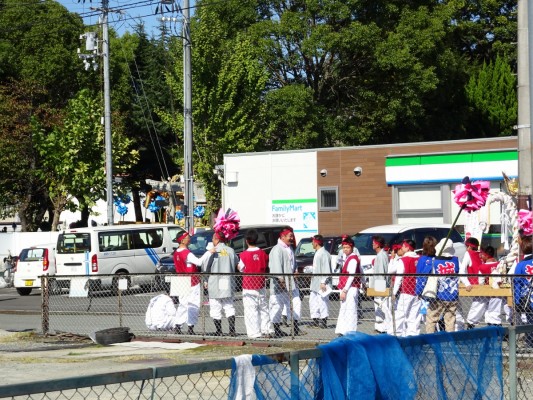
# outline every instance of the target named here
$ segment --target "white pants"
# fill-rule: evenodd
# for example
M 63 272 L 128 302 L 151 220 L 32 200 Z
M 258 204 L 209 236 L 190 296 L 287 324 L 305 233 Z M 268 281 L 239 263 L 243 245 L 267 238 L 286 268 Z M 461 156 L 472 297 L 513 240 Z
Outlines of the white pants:
M 310 315 L 312 319 L 323 319 L 329 317 L 329 295 L 324 297 L 317 292 L 311 290 L 309 300 Z
M 290 310 L 290 304 L 289 293 L 285 291 L 280 293 L 272 294 L 269 300 L 270 314 L 270 318 L 273 323 L 281 323 L 282 316 L 282 312 L 285 306 L 288 311 Z M 292 289 L 292 315 L 295 321 L 299 321 L 301 316 L 301 301 L 298 288 Z M 290 311 L 287 315 L 288 319 L 289 317 Z
M 392 317 L 389 297 L 374 297 L 375 317 L 375 329 L 380 332 L 392 332 L 392 327 L 391 325 L 392 321 Z
M 465 329 L 465 320 L 463 316 L 463 313 L 462 304 L 460 300 L 457 303 L 456 317 L 455 326 L 455 331 L 460 331 Z
M 180 326 L 186 322 L 188 326 L 193 326 L 197 325 L 198 321 L 199 312 L 200 306 L 200 283 L 191 288 L 190 293 L 185 298 L 179 297 L 179 304 L 177 312 L 177 319 Z
M 420 333 L 421 314 L 419 313 L 421 304 L 419 297 L 411 294 L 400 293 L 400 294 L 396 303 L 396 308 L 394 312 L 394 320 L 396 328 L 396 335 L 400 337 L 412 336 L 419 335 Z
M 501 324 L 501 320 L 502 298 L 494 297 L 475 297 L 473 301 L 467 317 L 467 323 L 474 325 L 478 324 L 484 316 L 485 318 L 485 322 L 489 324 Z
M 358 319 L 358 299 L 359 289 L 355 287 L 351 287 L 346 294 L 346 297 L 344 301 L 341 301 L 337 322 L 335 333 L 343 335 L 349 332 L 357 331 Z
M 222 317 L 222 310 L 224 310 L 225 316 L 227 318 L 235 315 L 235 310 L 232 296 L 227 298 L 223 298 L 217 299 L 209 298 L 210 312 L 210 317 L 214 319 L 220 320 Z
M 262 333 L 264 335 L 274 333 L 271 326 L 267 300 L 266 297 L 266 289 L 255 290 L 243 289 L 243 301 L 245 325 L 246 326 L 247 336 L 251 338 L 256 338 L 261 337 Z

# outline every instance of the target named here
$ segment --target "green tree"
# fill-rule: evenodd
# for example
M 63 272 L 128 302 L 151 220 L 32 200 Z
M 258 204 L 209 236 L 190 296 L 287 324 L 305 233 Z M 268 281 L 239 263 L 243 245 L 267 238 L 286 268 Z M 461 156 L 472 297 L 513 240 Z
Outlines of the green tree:
M 211 7 L 198 7 L 198 19 L 190 29 L 194 32 L 193 41 L 193 119 L 194 123 L 193 136 L 195 145 L 194 156 L 194 176 L 203 181 L 210 211 L 216 210 L 220 205 L 220 188 L 219 181 L 213 178 L 213 168 L 222 162 L 222 154 L 227 153 L 254 151 L 262 147 L 263 138 L 260 134 L 263 109 L 261 98 L 264 93 L 268 78 L 266 71 L 259 61 L 259 49 L 246 32 L 233 31 L 235 37 L 229 38 L 230 30 L 227 23 L 217 18 L 215 10 L 216 4 Z M 182 53 L 176 52 L 176 67 L 174 73 L 168 75 L 168 80 L 176 96 L 183 104 Z M 173 121 L 175 130 L 183 131 L 183 119 L 181 115 Z M 242 9 L 249 9 L 250 3 L 242 6 L 237 18 L 249 15 Z M 171 120 L 168 114 L 163 116 L 164 120 Z M 179 149 L 183 146 L 180 135 Z M 232 2 L 234 8 L 239 2 Z
M 83 26 L 81 17 L 70 13 L 57 2 L 32 0 L 21 2 L 10 0 L 0 1 L 0 110 L 2 117 L 0 124 L 0 168 L 2 175 L 0 182 L 0 205 L 4 206 L 3 212 L 10 215 L 19 214 L 22 229 L 31 231 L 38 229 L 47 210 L 51 208 L 46 185 L 39 179 L 38 172 L 42 165 L 40 156 L 34 149 L 34 136 L 36 123 L 43 129 L 50 131 L 54 125 L 61 123 L 61 109 L 84 81 L 76 51 Z
M 55 106 L 62 105 L 78 91 L 80 83 L 84 83 L 84 77 L 81 73 L 80 62 L 77 55 L 77 49 L 80 45 L 79 37 L 83 30 L 83 22 L 77 14 L 71 13 L 64 7 L 55 1 L 26 0 L 22 2 L 15 0 L 3 0 L 0 5 L 0 82 L 6 82 L 8 78 L 19 81 L 30 82 L 45 89 L 41 94 Z
M 516 89 L 517 83 L 516 77 L 512 72 L 511 68 L 508 63 L 503 58 L 498 56 L 494 62 L 483 63 L 481 69 L 471 76 L 470 80 L 466 88 L 466 93 L 472 109 L 468 128 L 470 132 L 475 132 L 476 137 L 510 136 L 514 134 L 513 127 L 517 122 L 518 104 Z
M 87 90 L 83 90 L 68 104 L 64 125 L 60 127 L 56 127 L 49 133 L 41 129 L 35 129 L 35 146 L 42 159 L 42 168 L 38 171 L 39 177 L 46 185 L 53 206 L 54 216 L 52 223 L 52 230 L 56 230 L 61 212 L 67 209 L 73 211 L 84 208 L 89 208 L 95 204 L 96 200 L 105 197 L 105 162 L 103 149 L 104 145 L 104 132 L 101 122 L 102 108 L 99 101 Z M 116 131 L 113 136 L 113 173 L 118 176 L 129 170 L 138 159 L 138 151 L 129 149 L 133 141 Z
M 13 82 L 0 86 L 0 137 L 0 197 L 0 209 L 3 217 L 12 217 L 17 214 L 20 218 L 22 231 L 36 231 L 49 207 L 46 185 L 37 177 L 36 171 L 40 166 L 40 161 L 33 147 L 33 131 L 30 119 L 38 118 L 49 123 L 58 117 L 45 105 L 36 105 L 31 101 L 40 89 L 35 87 L 27 87 L 19 82 Z
M 138 24 L 134 34 L 127 34 L 113 42 L 117 57 L 120 61 L 115 64 L 120 73 L 117 77 L 115 88 L 112 94 L 116 107 L 124 117 L 125 128 L 139 150 L 140 160 L 130 171 L 125 181 L 130 185 L 133 195 L 137 221 L 142 221 L 143 217 L 138 192 L 152 190 L 144 183 L 147 178 L 157 180 L 166 179 L 174 175 L 178 172 L 170 153 L 171 149 L 175 144 L 175 136 L 170 126 L 161 120 L 160 111 L 173 115 L 173 102 L 172 93 L 165 79 L 165 74 L 171 69 L 167 47 L 168 36 L 163 34 L 158 38 L 148 38 L 143 26 Z

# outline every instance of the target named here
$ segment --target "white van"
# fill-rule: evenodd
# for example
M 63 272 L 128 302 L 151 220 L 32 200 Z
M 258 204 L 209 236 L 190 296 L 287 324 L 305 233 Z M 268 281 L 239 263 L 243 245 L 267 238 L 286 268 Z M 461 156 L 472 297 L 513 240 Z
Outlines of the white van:
M 169 224 L 133 224 L 129 225 L 100 226 L 96 227 L 68 229 L 59 233 L 56 249 L 57 280 L 63 285 L 71 279 L 60 276 L 89 276 L 94 288 L 110 286 L 115 292 L 118 288 L 118 277 L 101 277 L 101 275 L 140 274 L 151 274 L 156 272 L 156 265 L 161 256 L 171 252 L 178 246 L 171 241 L 184 230 L 180 226 Z M 150 277 L 132 277 L 130 285 L 150 283 Z
M 14 275 L 13 279 L 14 285 L 18 293 L 22 296 L 26 296 L 30 294 L 32 290 L 41 288 L 41 281 L 40 277 L 44 275 L 54 276 L 56 273 L 55 244 L 48 244 L 44 245 L 38 245 L 23 249 L 20 253 L 14 268 Z

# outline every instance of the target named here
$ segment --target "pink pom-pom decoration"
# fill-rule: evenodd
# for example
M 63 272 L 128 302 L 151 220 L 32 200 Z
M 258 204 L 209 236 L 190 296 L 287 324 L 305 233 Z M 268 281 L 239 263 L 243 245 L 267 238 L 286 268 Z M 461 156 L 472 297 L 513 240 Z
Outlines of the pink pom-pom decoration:
M 237 236 L 239 229 L 240 219 L 236 211 L 229 208 L 225 213 L 221 208 L 215 220 L 213 228 L 215 232 L 225 240 L 230 240 Z
M 529 236 L 533 235 L 533 222 L 532 211 L 523 209 L 522 209 L 518 211 L 518 220 L 519 228 L 522 229 L 525 236 Z
M 490 189 L 490 182 L 486 181 L 477 181 L 471 182 L 469 177 L 465 177 L 460 185 L 456 185 L 456 189 L 452 190 L 454 196 L 454 200 L 457 205 L 468 212 L 476 211 L 484 206 L 489 195 Z

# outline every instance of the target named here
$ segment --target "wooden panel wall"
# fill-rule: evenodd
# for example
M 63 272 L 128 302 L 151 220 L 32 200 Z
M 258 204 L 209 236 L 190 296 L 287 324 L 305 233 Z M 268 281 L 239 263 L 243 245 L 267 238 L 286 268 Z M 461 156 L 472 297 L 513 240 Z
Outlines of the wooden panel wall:
M 323 235 L 352 234 L 371 226 L 386 224 L 392 224 L 392 188 L 387 185 L 385 179 L 385 160 L 387 155 L 412 155 L 434 153 L 448 153 L 470 151 L 516 149 L 518 145 L 516 136 L 499 139 L 437 142 L 416 144 L 398 144 L 330 149 L 322 149 L 317 152 L 317 187 L 338 186 L 339 190 L 339 211 L 318 211 L 318 225 L 319 233 Z M 355 176 L 353 169 L 359 165 L 364 171 L 360 177 Z M 325 168 L 328 172 L 325 178 L 319 174 Z

